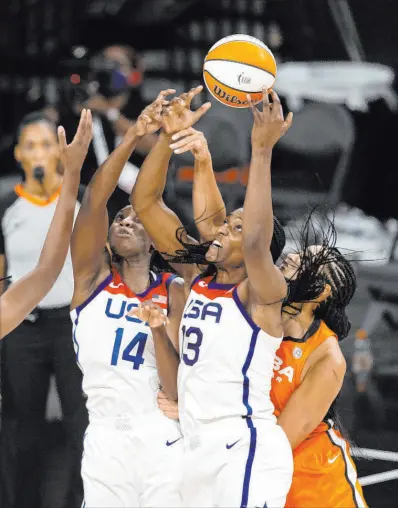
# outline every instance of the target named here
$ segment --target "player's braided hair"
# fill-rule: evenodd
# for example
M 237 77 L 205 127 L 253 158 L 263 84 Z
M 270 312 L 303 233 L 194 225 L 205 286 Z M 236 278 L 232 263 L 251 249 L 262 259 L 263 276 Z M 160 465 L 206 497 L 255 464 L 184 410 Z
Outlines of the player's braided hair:
M 161 253 L 169 263 L 184 264 L 193 264 L 207 267 L 202 274 L 203 277 L 215 274 L 217 271 L 216 265 L 206 260 L 206 253 L 212 243 L 211 241 L 193 244 L 187 241 L 187 233 L 186 228 L 183 226 L 176 231 L 176 237 L 183 248 L 176 251 L 174 255 L 170 255 L 166 253 Z M 270 249 L 273 260 L 276 262 L 281 255 L 286 243 L 286 238 L 284 230 L 278 219 L 274 216 L 274 229 Z
M 344 339 L 349 333 L 351 325 L 345 311 L 347 306 L 354 294 L 357 286 L 355 273 L 351 264 L 335 246 L 337 237 L 333 221 L 326 217 L 317 223 L 313 222 L 314 209 L 310 214 L 299 236 L 301 262 L 297 270 L 295 279 L 288 281 L 289 292 L 283 306 L 286 312 L 288 307 L 295 308 L 294 303 L 303 303 L 312 301 L 322 294 L 326 284 L 331 286 L 331 295 L 316 308 L 315 318 L 322 319 L 338 336 L 339 340 Z M 315 237 L 310 243 L 311 235 Z

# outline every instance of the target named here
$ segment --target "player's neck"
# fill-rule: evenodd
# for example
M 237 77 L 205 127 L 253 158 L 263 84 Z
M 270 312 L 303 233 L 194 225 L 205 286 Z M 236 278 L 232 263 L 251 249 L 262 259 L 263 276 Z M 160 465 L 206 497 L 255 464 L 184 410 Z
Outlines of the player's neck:
M 219 284 L 237 284 L 243 281 L 247 276 L 246 268 L 243 265 L 242 267 L 222 268 L 218 267 L 217 273 L 215 281 Z
M 150 258 L 147 256 L 138 256 L 123 260 L 120 264 L 116 265 L 121 277 L 126 285 L 136 294 L 141 294 L 150 286 Z
M 311 304 L 292 304 L 291 312 L 294 313 L 294 309 L 301 309 L 300 313 L 292 317 L 291 313 L 282 313 L 284 335 L 295 338 L 302 338 L 306 333 L 314 320 L 314 306 Z
M 47 199 L 51 197 L 59 188 L 62 182 L 62 176 L 57 173 L 47 175 L 42 184 L 32 177 L 27 177 L 25 182 L 23 183 L 23 187 L 25 191 L 32 195 L 43 199 Z

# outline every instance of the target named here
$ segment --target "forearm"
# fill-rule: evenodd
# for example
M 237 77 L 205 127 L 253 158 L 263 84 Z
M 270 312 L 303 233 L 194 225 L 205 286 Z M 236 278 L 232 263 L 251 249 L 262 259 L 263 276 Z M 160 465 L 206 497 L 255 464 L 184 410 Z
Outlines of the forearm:
M 37 266 L 40 269 L 45 269 L 45 277 L 49 284 L 53 284 L 56 280 L 63 267 L 70 243 L 75 213 L 77 196 L 80 180 L 80 171 L 65 171 L 64 179 L 60 194 L 54 215 L 48 231 L 46 237 Z
M 269 248 L 272 240 L 273 232 L 273 214 L 271 184 L 271 167 L 272 149 L 268 148 L 257 152 L 253 152 L 250 165 L 249 180 L 244 203 L 243 216 L 243 244 L 245 249 L 253 249 L 257 248 L 261 251 Z
M 140 138 L 135 132 L 134 127 L 124 138 L 121 142 L 98 169 L 88 185 L 82 205 L 84 207 L 90 205 L 90 208 L 105 208 L 109 199 L 117 186 L 119 179 L 125 165 L 136 147 Z
M 155 202 L 161 200 L 166 184 L 168 167 L 172 153 L 170 146 L 170 138 L 166 134 L 162 133 L 154 147 L 146 158 L 141 168 L 131 195 L 131 203 L 137 213 Z
M 171 400 L 177 400 L 178 396 L 177 385 L 177 377 L 179 362 L 179 356 L 167 334 L 166 326 L 155 328 L 152 329 L 153 338 L 155 350 L 155 354 L 158 372 L 160 382 L 163 391 Z
M 43 266 L 39 265 L 19 280 L 10 286 L 0 298 L 0 339 L 4 337 L 19 325 L 25 318 L 40 302 L 51 289 L 57 277 L 54 277 L 54 271 L 51 272 Z
M 208 157 L 202 160 L 195 159 L 194 171 L 193 194 L 193 208 L 196 225 L 203 240 L 214 240 L 215 230 L 222 225 L 226 217 L 226 210 L 225 205 L 214 175 L 211 155 L 209 151 Z
M 322 418 L 314 419 L 307 411 L 303 410 L 292 419 L 289 415 L 283 412 L 278 418 L 277 423 L 281 426 L 285 433 L 293 450 L 303 442 L 322 420 Z

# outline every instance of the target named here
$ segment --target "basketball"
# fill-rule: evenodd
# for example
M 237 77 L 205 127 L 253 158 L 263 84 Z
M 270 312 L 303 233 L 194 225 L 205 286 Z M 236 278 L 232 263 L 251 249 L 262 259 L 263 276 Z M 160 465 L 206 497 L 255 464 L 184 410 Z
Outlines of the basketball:
M 249 93 L 254 103 L 260 102 L 262 98 L 262 89 L 265 85 L 270 90 L 274 84 L 277 68 L 274 56 L 269 48 L 262 41 L 247 35 L 237 34 L 223 38 L 211 47 L 204 61 L 203 75 L 206 86 L 214 98 L 225 105 L 236 108 L 244 108 L 249 107 L 246 94 Z

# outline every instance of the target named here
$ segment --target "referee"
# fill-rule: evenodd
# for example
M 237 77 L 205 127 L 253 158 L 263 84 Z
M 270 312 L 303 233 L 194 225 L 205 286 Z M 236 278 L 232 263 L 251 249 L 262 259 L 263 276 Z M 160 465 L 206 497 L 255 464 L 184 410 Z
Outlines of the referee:
M 63 421 L 68 439 L 68 483 L 64 503 L 65 507 L 77 508 L 81 503 L 80 461 L 82 452 L 82 440 L 87 421 L 86 410 L 81 385 L 81 374 L 76 363 L 73 346 L 69 306 L 73 291 L 72 263 L 69 253 L 62 271 L 52 290 L 20 326 L 3 340 L 1 359 L 2 424 L 1 429 L 0 472 L 2 498 L 0 504 L 1 508 L 40 508 L 42 504 L 40 494 L 42 489 L 45 412 L 49 388 L 50 375 L 54 373 L 63 412 Z M 32 113 L 23 119 L 19 128 L 15 157 L 23 169 L 25 177 L 0 203 L 0 278 L 4 275 L 10 275 L 15 282 L 36 266 L 51 221 L 53 217 L 62 182 L 62 176 L 59 172 L 59 152 L 55 125 L 40 113 Z M 80 205 L 77 201 L 75 216 Z

